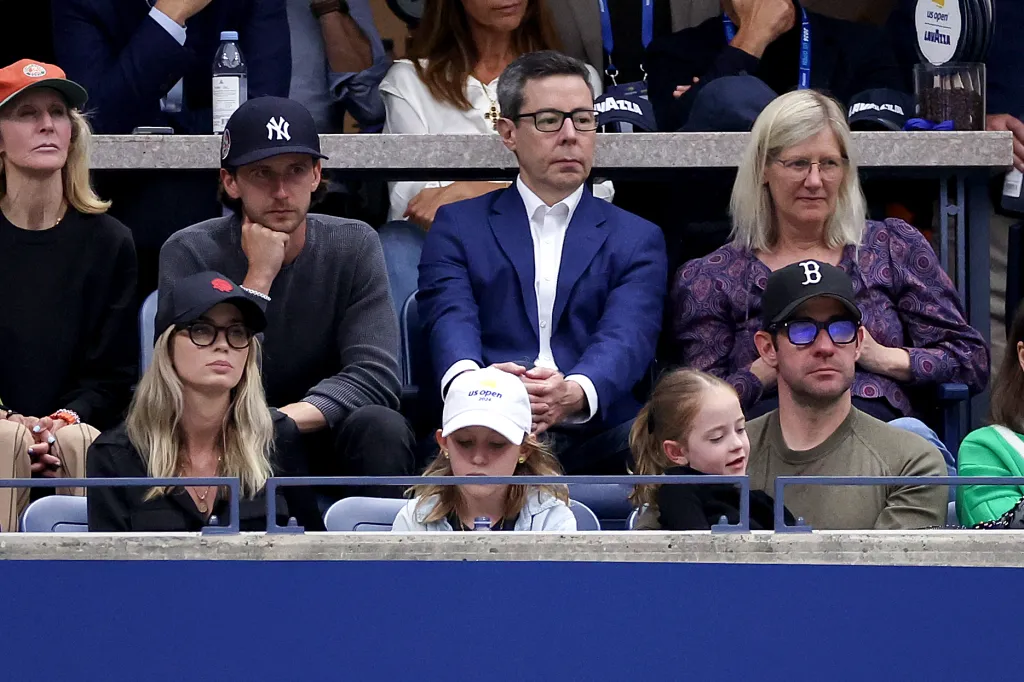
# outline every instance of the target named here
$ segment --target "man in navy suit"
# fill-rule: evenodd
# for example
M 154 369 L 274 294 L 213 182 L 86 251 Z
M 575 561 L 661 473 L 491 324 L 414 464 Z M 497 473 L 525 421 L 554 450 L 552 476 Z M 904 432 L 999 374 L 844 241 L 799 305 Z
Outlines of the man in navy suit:
M 238 31 L 240 47 L 248 65 L 248 97 L 288 96 L 291 72 L 290 45 L 285 0 L 53 0 L 54 39 L 58 64 L 90 93 L 91 121 L 97 133 L 128 134 L 137 126 L 169 126 L 179 133 L 212 133 L 212 66 L 222 31 Z
M 531 395 L 534 433 L 546 435 L 568 473 L 621 471 L 628 455 L 628 429 L 640 406 L 631 392 L 652 363 L 661 323 L 667 275 L 665 243 L 657 226 L 596 198 L 585 184 L 593 163 L 597 120 L 584 63 L 554 51 L 527 53 L 508 66 L 499 80 L 498 98 L 503 117 L 496 124 L 504 143 L 519 159 L 519 177 L 509 188 L 440 208 L 425 242 L 420 265 L 418 302 L 435 372 L 439 377 L 442 395 L 456 374 L 489 364 L 521 377 Z

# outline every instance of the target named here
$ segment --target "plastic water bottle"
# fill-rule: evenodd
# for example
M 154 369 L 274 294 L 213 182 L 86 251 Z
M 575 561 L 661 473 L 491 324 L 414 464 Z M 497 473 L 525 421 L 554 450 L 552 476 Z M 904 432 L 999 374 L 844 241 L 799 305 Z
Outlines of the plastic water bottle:
M 230 117 L 247 99 L 247 67 L 243 56 L 238 46 L 238 33 L 234 31 L 225 31 L 220 34 L 221 41 L 213 65 L 212 93 L 213 125 L 213 133 L 222 133 Z
M 486 516 L 483 516 L 474 518 L 474 531 L 491 531 L 491 521 L 490 517 Z
M 1002 194 L 1001 206 L 1004 211 L 1018 216 L 1024 215 L 1024 191 L 1024 174 L 1015 169 L 1011 169 L 1005 176 Z

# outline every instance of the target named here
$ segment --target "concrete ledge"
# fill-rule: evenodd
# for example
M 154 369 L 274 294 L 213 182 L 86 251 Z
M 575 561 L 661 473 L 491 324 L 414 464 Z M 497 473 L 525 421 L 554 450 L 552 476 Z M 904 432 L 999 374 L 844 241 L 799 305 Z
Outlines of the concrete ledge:
M 324 153 L 331 157 L 324 165 L 329 168 L 386 172 L 437 171 L 437 177 L 444 177 L 444 170 L 506 172 L 517 167 L 513 156 L 494 135 L 325 135 L 321 137 Z M 1012 163 L 1012 135 L 1007 132 L 938 132 L 920 133 L 864 132 L 854 134 L 855 155 L 863 168 L 1009 168 Z M 600 135 L 595 166 L 597 170 L 692 168 L 729 168 L 737 165 L 748 135 L 743 133 L 639 133 Z M 96 136 L 92 162 L 93 169 L 219 169 L 220 136 L 162 136 L 140 135 L 136 136 Z
M 935 531 L 908 532 L 868 532 L 852 533 L 823 531 L 805 534 L 779 534 L 757 532 L 746 535 L 713 535 L 709 532 L 675 533 L 633 532 L 559 534 L 555 533 L 502 533 L 402 534 L 378 533 L 281 535 L 249 534 L 218 536 L 145 534 L 137 535 L 91 534 L 0 534 L 0 560 L 103 560 L 378 561 L 572 561 L 597 562 L 805 564 L 997 567 L 1024 567 L 1024 554 L 1020 550 L 1024 534 L 1013 531 Z

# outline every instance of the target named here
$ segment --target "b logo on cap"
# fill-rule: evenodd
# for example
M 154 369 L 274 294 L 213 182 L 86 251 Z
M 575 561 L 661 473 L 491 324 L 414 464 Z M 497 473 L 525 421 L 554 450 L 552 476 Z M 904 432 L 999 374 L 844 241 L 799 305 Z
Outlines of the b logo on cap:
M 225 130 L 222 135 L 221 152 L 221 157 L 222 161 L 227 159 L 230 152 L 231 145 L 231 141 L 230 132 L 227 130 Z
M 804 269 L 805 280 L 802 283 L 803 286 L 820 283 L 821 279 L 820 265 L 814 261 L 806 261 L 798 264 Z
M 47 72 L 43 66 L 34 63 L 24 66 L 23 71 L 24 75 L 31 78 L 37 78 L 45 76 Z
M 221 278 L 217 278 L 211 281 L 211 286 L 216 290 L 225 293 L 231 292 L 234 288 L 231 283 Z
M 282 116 L 276 119 L 272 117 L 268 122 L 266 126 L 268 131 L 268 140 L 273 140 L 276 132 L 276 141 L 286 140 L 290 141 L 289 129 L 290 125 Z

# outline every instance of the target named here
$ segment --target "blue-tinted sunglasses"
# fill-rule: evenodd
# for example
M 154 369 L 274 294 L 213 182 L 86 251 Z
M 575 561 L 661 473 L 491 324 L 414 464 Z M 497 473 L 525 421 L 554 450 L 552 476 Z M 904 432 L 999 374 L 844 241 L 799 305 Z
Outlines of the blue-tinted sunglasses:
M 788 340 L 794 345 L 803 346 L 813 344 L 821 330 L 826 330 L 833 343 L 837 345 L 849 344 L 855 340 L 860 323 L 850 318 L 833 318 L 826 321 L 818 321 L 810 319 L 794 319 L 776 325 L 773 331 L 777 331 L 780 327 L 785 330 Z

